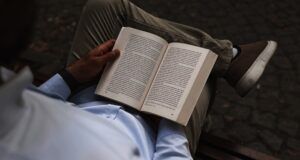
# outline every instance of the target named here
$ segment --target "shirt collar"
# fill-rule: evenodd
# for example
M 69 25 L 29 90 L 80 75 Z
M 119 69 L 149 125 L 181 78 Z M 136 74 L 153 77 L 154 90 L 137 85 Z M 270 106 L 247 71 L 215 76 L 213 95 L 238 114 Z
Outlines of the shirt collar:
M 19 103 L 20 101 L 22 93 L 22 91 L 32 83 L 33 77 L 31 72 L 29 68 L 27 67 L 26 67 L 23 69 L 17 74 L 15 74 L 11 71 L 5 68 L 1 67 L 0 68 L 0 77 L 4 82 L 5 83 L 0 86 L 0 101 L 2 105 L 3 106 L 15 104 L 15 105 Z
M 0 104 L 1 102 L 0 108 L 1 112 L 0 113 L 0 137 L 2 136 L 13 128 L 19 119 L 26 109 L 23 104 L 23 100 L 22 96 L 23 90 L 31 84 L 33 77 L 31 73 L 29 68 L 27 67 L 23 69 L 17 74 L 15 74 L 7 69 L 0 67 L 0 77 L 4 82 L 5 83 L 0 85 Z

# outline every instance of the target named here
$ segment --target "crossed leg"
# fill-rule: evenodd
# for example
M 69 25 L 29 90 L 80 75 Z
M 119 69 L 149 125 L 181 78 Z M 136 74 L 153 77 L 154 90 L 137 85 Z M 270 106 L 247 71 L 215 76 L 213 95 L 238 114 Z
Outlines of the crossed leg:
M 158 18 L 146 12 L 127 0 L 89 0 L 84 9 L 76 32 L 71 51 L 76 53 L 80 56 L 82 56 L 100 44 L 112 38 L 116 38 L 122 26 L 128 26 L 150 32 L 162 37 L 170 42 L 181 42 L 208 48 L 218 54 L 219 58 L 214 68 L 214 72 L 223 75 L 228 68 L 232 57 L 232 45 L 230 41 L 226 40 L 218 40 L 213 38 L 202 30 L 181 24 Z M 211 82 L 208 82 L 205 87 L 198 104 L 193 113 L 186 130 L 187 136 L 192 154 L 195 153 L 198 141 L 200 136 L 206 113 L 210 100 L 213 91 L 210 85 Z M 69 54 L 68 63 L 72 62 L 77 59 L 73 54 Z

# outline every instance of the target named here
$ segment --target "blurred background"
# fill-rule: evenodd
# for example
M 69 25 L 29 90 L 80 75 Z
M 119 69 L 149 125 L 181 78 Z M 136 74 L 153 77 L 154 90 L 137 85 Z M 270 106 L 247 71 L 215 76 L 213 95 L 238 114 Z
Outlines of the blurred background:
M 157 16 L 202 29 L 214 37 L 220 39 L 228 39 L 236 44 L 240 44 L 262 40 L 276 40 L 279 44 L 278 51 L 272 59 L 263 76 L 253 91 L 246 98 L 240 98 L 228 84 L 222 79 L 218 80 L 218 89 L 216 98 L 208 118 L 209 124 L 207 128 L 209 133 L 229 140 L 282 159 L 291 160 L 300 160 L 300 44 L 300 1 L 294 0 L 245 0 L 241 1 L 231 0 L 171 0 L 167 1 L 155 0 L 131 0 L 136 4 L 147 11 Z M 86 0 L 50 0 L 48 1 L 38 1 L 39 10 L 38 19 L 34 32 L 34 39 L 27 51 L 23 53 L 17 68 L 25 64 L 29 64 L 37 76 L 47 78 L 51 76 L 63 67 L 62 65 L 69 51 L 80 14 Z

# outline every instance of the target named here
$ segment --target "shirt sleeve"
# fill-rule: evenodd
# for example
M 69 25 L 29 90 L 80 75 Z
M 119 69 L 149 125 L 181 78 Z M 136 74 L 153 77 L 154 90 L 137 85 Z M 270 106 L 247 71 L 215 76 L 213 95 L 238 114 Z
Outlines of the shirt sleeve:
M 185 160 L 192 159 L 192 157 L 188 146 L 188 141 L 185 134 L 183 126 L 181 126 L 173 122 L 163 119 L 160 123 L 158 131 L 157 139 L 156 144 L 156 151 L 154 154 L 154 160 L 169 160 L 167 159 L 174 160 Z
M 68 85 L 64 80 L 59 74 L 57 74 L 55 75 L 47 81 L 38 87 L 40 90 L 46 93 L 54 95 L 59 97 L 64 100 L 65 100 L 70 96 L 71 92 L 71 90 Z

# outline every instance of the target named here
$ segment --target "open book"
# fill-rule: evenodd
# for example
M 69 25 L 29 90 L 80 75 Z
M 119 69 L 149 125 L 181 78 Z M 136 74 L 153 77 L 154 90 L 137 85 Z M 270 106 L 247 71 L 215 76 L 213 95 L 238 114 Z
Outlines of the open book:
M 171 120 L 183 125 L 187 124 L 210 73 L 218 56 L 210 50 L 199 47 L 181 43 L 170 43 L 158 36 L 147 32 L 127 27 L 123 27 L 116 41 L 114 48 L 120 50 L 121 54 L 117 60 L 107 65 L 102 76 L 95 93 L 129 106 L 141 111 L 151 113 Z

